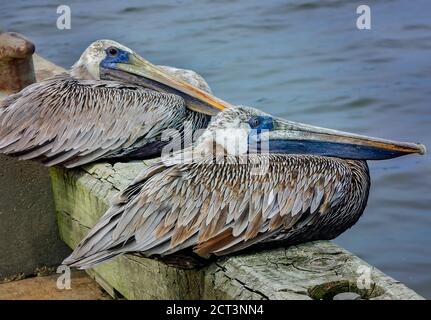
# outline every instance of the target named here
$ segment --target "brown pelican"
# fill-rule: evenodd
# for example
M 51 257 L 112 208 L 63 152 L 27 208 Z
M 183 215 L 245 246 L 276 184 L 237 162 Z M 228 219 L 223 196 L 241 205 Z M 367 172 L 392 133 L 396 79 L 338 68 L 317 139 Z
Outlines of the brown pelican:
M 67 167 L 73 167 L 97 160 L 110 158 L 119 159 L 147 158 L 158 154 L 167 141 L 161 141 L 161 133 L 169 127 L 180 132 L 205 128 L 210 120 L 210 116 L 230 105 L 211 95 L 205 82 L 201 77 L 192 72 L 162 66 L 156 67 L 128 48 L 111 40 L 99 40 L 89 46 L 68 74 L 63 74 L 27 87 L 20 92 L 5 99 L 0 105 L 0 153 L 27 159 L 39 160 L 46 165 L 63 165 Z
M 412 153 L 425 154 L 424 145 L 385 140 L 306 125 L 273 117 L 255 109 L 247 107 L 238 107 L 224 110 L 216 116 L 194 145 L 147 168 L 120 194 L 117 200 L 63 263 L 74 267 L 87 268 L 124 253 L 137 253 L 183 267 L 192 266 L 214 256 L 228 255 L 252 247 L 286 245 L 321 239 L 332 239 L 353 225 L 364 211 L 367 201 L 370 183 L 368 167 L 366 161 L 393 158 Z

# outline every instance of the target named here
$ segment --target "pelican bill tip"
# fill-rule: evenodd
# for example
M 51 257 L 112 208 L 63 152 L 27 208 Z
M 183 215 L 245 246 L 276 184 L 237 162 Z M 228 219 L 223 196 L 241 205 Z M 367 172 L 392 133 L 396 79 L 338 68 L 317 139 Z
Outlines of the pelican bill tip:
M 427 153 L 427 149 L 426 146 L 420 143 L 416 144 L 418 145 L 418 148 L 419 152 L 417 152 L 421 155 L 425 155 Z

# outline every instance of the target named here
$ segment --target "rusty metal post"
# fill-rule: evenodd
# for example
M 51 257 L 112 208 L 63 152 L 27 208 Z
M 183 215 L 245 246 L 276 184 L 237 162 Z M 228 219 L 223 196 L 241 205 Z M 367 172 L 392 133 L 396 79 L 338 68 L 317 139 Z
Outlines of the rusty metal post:
M 17 92 L 36 81 L 32 57 L 35 50 L 34 44 L 22 35 L 14 32 L 0 32 L 0 91 L 7 93 L 13 93 Z

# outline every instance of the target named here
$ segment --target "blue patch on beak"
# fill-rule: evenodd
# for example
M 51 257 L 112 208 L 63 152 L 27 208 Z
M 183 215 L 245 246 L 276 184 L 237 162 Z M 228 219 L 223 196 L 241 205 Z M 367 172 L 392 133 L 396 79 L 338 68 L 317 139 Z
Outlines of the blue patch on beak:
M 254 149 L 256 145 L 260 142 L 260 134 L 264 131 L 269 131 L 273 130 L 274 126 L 273 125 L 273 120 L 271 116 L 252 116 L 248 122 L 248 123 L 251 129 L 250 134 L 249 132 L 248 138 L 249 150 L 250 150 Z
M 128 63 L 129 61 L 129 52 L 123 50 L 115 47 L 110 47 L 105 50 L 106 54 L 106 58 L 102 60 L 100 64 L 102 67 L 112 69 L 116 69 L 116 64 L 119 63 Z
M 262 130 L 266 130 L 270 131 L 273 130 L 273 120 L 271 116 L 253 116 L 248 122 L 250 126 L 251 129 L 254 129 L 257 134 L 261 134 Z

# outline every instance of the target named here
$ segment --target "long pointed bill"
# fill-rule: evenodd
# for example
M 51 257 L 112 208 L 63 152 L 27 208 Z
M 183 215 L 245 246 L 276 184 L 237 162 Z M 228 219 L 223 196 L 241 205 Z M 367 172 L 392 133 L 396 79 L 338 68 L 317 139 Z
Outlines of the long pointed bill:
M 415 143 L 401 142 L 382 139 L 322 128 L 304 124 L 288 121 L 281 119 L 273 119 L 273 130 L 268 132 L 262 133 L 260 139 L 262 141 L 268 141 L 269 153 L 311 154 L 349 159 L 378 160 L 388 159 L 414 153 L 423 154 L 427 153 L 424 145 Z
M 194 111 L 206 114 L 213 116 L 223 109 L 232 107 L 230 104 L 192 85 L 183 80 L 176 77 L 165 72 L 138 55 L 134 54 L 130 54 L 128 63 L 116 63 L 117 70 L 113 69 L 105 69 L 103 72 L 116 78 L 121 78 L 130 82 L 158 91 L 172 93 L 179 95 L 185 99 L 188 108 Z

